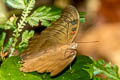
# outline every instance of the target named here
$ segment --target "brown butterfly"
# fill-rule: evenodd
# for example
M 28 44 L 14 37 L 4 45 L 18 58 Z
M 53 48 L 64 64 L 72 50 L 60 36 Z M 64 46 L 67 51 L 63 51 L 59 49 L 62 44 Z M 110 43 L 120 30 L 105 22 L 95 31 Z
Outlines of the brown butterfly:
M 30 41 L 30 45 L 29 45 L 28 49 L 25 50 L 24 54 L 22 54 L 22 63 L 23 61 L 22 68 L 20 70 L 24 72 L 29 72 L 36 71 L 41 73 L 46 72 L 50 72 L 50 75 L 53 76 L 57 75 L 59 73 L 71 63 L 74 59 L 77 53 L 76 49 L 77 47 L 77 43 L 73 42 L 77 34 L 80 22 L 79 14 L 77 10 L 72 6 L 67 6 L 63 11 L 61 18 L 50 27 L 49 27 L 43 31 L 40 35 L 37 35 L 34 39 Z

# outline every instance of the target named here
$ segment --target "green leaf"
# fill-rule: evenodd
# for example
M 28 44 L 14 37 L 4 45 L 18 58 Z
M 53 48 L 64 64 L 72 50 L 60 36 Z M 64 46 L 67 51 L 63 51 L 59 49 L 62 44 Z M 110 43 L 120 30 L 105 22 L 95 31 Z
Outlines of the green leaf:
M 91 59 L 88 57 L 87 56 L 82 56 L 82 55 L 80 55 L 76 57 L 76 59 L 75 62 L 72 65 L 71 69 L 69 69 L 69 67 L 68 68 L 67 71 L 65 71 L 66 72 L 55 78 L 53 78 L 52 80 L 90 80 L 90 76 L 89 73 L 86 71 L 84 69 L 88 69 L 88 67 L 85 66 L 85 65 L 91 64 L 92 62 Z M 84 68 L 84 69 L 83 68 Z
M 11 28 L 13 26 L 11 26 L 7 24 L 0 24 L 0 29 L 4 29 L 7 30 Z
M 31 16 L 27 18 L 27 22 L 32 26 L 38 26 L 39 25 L 39 21 L 41 21 L 41 25 L 45 26 L 49 26 L 59 18 L 61 13 L 61 9 L 59 8 L 58 8 L 51 6 L 42 6 L 40 7 L 33 12 L 33 14 L 29 15 Z
M 26 7 L 26 1 L 28 0 L 5 0 L 5 1 L 7 4 L 8 5 L 13 8 L 20 9 L 25 9 Z
M 30 32 L 27 30 L 25 30 L 22 35 L 22 41 L 28 40 L 27 41 L 31 38 L 33 37 L 34 33 L 34 31 L 32 29 Z
M 51 77 L 47 74 L 46 73 L 42 74 L 36 72 L 26 73 L 22 72 L 19 70 L 21 66 L 20 62 L 20 58 L 18 57 L 11 57 L 6 59 L 1 66 L 0 71 L 1 80 L 90 80 L 90 77 L 88 72 L 82 69 L 84 68 L 88 68 L 83 65 L 91 64 L 92 62 L 90 58 L 85 56 L 80 56 L 80 55 L 76 57 L 76 59 L 72 65 L 72 66 L 71 70 L 70 67 L 66 68 L 62 73 L 57 76 L 53 77 Z
M 32 29 L 30 32 L 27 30 L 23 32 L 22 37 L 22 42 L 28 42 L 28 40 L 34 36 L 34 31 Z
M 92 80 L 103 80 L 99 77 L 94 77 L 94 79 Z
M 93 78 L 93 74 L 94 70 L 92 64 L 85 65 L 85 66 L 90 68 L 84 69 L 86 68 L 82 68 L 89 73 L 90 77 L 91 80 Z
M 20 63 L 20 58 L 18 57 L 9 57 L 11 58 L 7 58 L 1 66 L 0 71 L 1 80 L 42 80 L 40 76 L 39 75 L 39 74 L 32 72 L 34 73 L 28 73 L 20 72 L 20 70 L 19 70 L 21 66 Z
M 40 20 L 42 21 L 41 25 L 47 26 L 51 26 L 51 23 L 45 20 Z
M 78 13 L 80 14 L 80 22 L 83 23 L 86 21 L 84 16 L 86 15 L 86 12 L 82 12 Z
M 6 33 L 4 32 L 3 31 L 0 35 L 0 51 L 2 46 L 3 48 L 5 37 L 6 37 Z
M 86 21 L 85 18 L 80 18 L 80 22 L 83 23 Z
M 86 12 L 81 12 L 78 14 L 82 15 L 86 15 Z
M 34 31 L 32 29 L 29 33 L 29 38 L 28 39 L 32 38 L 34 35 Z
M 3 29 L 8 30 L 9 29 L 14 30 L 16 27 L 16 23 L 18 18 L 16 16 L 12 16 L 10 19 L 3 24 L 0 24 L 0 29 Z
M 27 48 L 29 40 L 30 39 L 34 36 L 34 31 L 32 29 L 30 32 L 27 30 L 23 32 L 22 36 L 22 40 L 19 44 L 17 48 L 20 52 L 23 52 L 25 48 Z
M 93 67 L 94 69 L 94 75 L 99 74 L 104 74 L 106 76 L 106 80 L 112 79 L 113 80 L 120 80 L 120 77 L 118 71 L 118 67 L 115 65 L 108 64 L 103 61 L 105 60 L 97 60 L 99 61 L 94 61 Z
M 6 44 L 5 42 L 4 48 L 2 49 L 4 49 L 3 52 L 4 53 L 9 49 L 12 44 L 13 40 L 11 37 Z

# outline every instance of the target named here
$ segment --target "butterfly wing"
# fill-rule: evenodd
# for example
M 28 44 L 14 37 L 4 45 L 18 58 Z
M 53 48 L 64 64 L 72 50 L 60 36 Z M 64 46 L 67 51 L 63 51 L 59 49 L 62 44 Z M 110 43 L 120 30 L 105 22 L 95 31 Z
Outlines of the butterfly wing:
M 69 45 L 60 45 L 60 46 L 49 48 L 51 49 L 44 50 L 40 52 L 36 55 L 32 55 L 32 56 L 30 59 L 29 56 L 27 60 L 27 57 L 24 61 L 23 59 L 23 64 L 24 62 L 22 69 L 21 67 L 21 71 L 28 72 L 36 71 L 41 73 L 46 72 L 50 72 L 51 76 L 53 76 L 57 74 L 62 71 L 66 66 L 67 68 L 67 65 L 71 63 L 75 57 L 77 52 L 74 50 L 67 50 L 68 46 Z M 41 56 L 40 54 L 45 54 Z M 24 60 L 24 55 L 23 58 Z
M 61 44 L 62 43 L 66 43 L 64 44 L 69 43 L 71 43 L 75 38 L 75 37 L 77 34 L 79 26 L 80 20 L 78 11 L 72 6 L 67 6 L 69 7 L 65 8 L 60 19 L 56 22 L 50 27 L 46 29 L 46 30 L 42 32 L 41 36 L 43 39 L 46 38 L 44 39 L 49 38 L 46 40 L 50 40 L 50 42 L 55 43 Z
M 71 50 L 69 46 L 69 43 L 73 43 L 72 42 L 77 34 L 79 26 L 79 21 L 80 23 L 79 16 L 79 15 L 76 9 L 72 6 L 68 6 L 63 12 L 63 13 L 60 19 L 50 27 L 43 31 L 40 36 L 37 36 L 31 41 L 29 46 L 28 49 L 27 48 L 22 56 L 23 67 L 20 69 L 25 72 L 37 71 L 42 73 L 43 72 L 50 72 L 52 76 L 60 72 L 70 63 L 71 63 L 74 58 L 75 57 L 70 55 L 72 54 L 73 52 L 75 56 L 76 51 L 74 49 L 71 54 L 71 51 L 65 52 L 67 49 Z M 68 54 L 66 55 L 71 56 L 66 58 L 65 56 L 64 56 L 67 52 Z M 68 46 L 64 47 L 62 47 L 66 45 Z M 39 40 L 41 41 L 38 41 Z

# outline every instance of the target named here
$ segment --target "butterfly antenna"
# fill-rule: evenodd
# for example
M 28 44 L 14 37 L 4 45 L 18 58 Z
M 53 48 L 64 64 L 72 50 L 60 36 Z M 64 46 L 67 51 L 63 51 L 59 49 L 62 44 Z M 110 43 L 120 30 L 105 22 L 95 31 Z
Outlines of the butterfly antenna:
M 90 41 L 86 42 L 75 42 L 78 43 L 92 43 L 101 42 L 99 41 Z

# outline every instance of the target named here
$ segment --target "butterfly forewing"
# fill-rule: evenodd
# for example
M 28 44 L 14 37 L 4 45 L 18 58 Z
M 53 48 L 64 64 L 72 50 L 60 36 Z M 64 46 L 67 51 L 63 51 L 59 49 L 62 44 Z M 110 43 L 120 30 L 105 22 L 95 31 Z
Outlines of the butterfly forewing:
M 79 18 L 79 14 L 76 9 L 72 6 L 67 6 L 69 7 L 65 8 L 60 19 L 50 27 L 49 27 L 42 32 L 42 33 L 31 40 L 30 43 L 29 47 L 25 50 L 23 54 L 21 55 L 23 64 L 22 65 L 21 71 L 28 72 L 36 71 L 41 73 L 46 72 L 50 72 L 51 76 L 57 75 L 59 73 L 72 62 L 76 55 L 76 50 L 72 49 L 71 44 L 74 46 L 73 40 L 74 40 L 76 35 L 77 35 L 78 30 L 80 21 Z
M 46 30 L 42 32 L 41 37 L 46 38 L 47 36 L 48 40 L 51 40 L 48 42 L 58 43 L 59 44 L 63 43 L 67 44 L 65 43 L 70 43 L 74 40 L 76 35 L 78 31 L 80 20 L 79 21 L 80 17 L 79 19 L 79 14 L 76 9 L 77 8 L 75 8 L 72 6 L 67 6 L 69 7 L 65 8 L 61 16 L 61 18 L 50 27 L 46 29 Z

